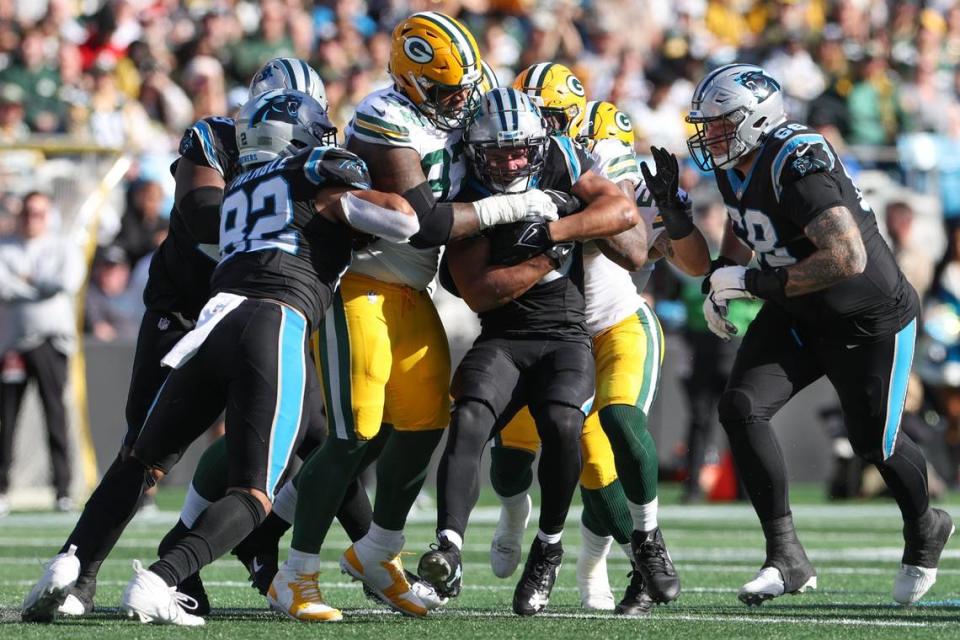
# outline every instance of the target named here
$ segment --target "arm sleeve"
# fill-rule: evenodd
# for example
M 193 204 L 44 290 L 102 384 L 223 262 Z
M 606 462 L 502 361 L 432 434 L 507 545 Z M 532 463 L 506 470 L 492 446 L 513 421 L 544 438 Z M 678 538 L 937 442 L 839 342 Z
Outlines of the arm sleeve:
M 215 244 L 219 243 L 220 207 L 223 196 L 223 189 L 212 187 L 199 187 L 188 192 L 181 200 L 178 207 L 182 220 L 191 234 L 198 243 Z

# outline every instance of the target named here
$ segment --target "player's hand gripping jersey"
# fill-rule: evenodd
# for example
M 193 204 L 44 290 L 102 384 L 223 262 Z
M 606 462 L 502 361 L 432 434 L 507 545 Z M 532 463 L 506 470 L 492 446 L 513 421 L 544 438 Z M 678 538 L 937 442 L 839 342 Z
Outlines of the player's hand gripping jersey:
M 790 265 L 811 255 L 817 248 L 804 234 L 803 228 L 821 213 L 832 207 L 843 206 L 850 210 L 858 226 L 867 255 L 867 266 L 861 274 L 816 292 L 779 301 L 804 329 L 826 341 L 852 343 L 871 342 L 895 333 L 907 325 L 918 313 L 919 303 L 915 292 L 900 271 L 891 252 L 879 232 L 874 214 L 828 142 L 805 125 L 788 121 L 771 131 L 759 151 L 752 170 L 741 180 L 736 171 L 715 169 L 717 181 L 737 237 L 754 250 L 762 268 L 774 268 Z
M 589 340 L 584 319 L 584 269 L 581 244 L 577 243 L 558 268 L 544 276 L 539 283 L 514 300 L 500 307 L 479 314 L 483 335 L 487 337 L 534 337 L 540 340 L 547 336 L 560 339 Z M 582 149 L 565 136 L 550 136 L 542 174 L 531 187 L 544 190 L 551 189 L 568 194 L 579 177 L 593 166 L 593 159 Z M 492 193 L 475 178 L 471 176 L 467 181 L 458 199 L 472 201 L 488 196 Z M 499 233 L 510 233 L 509 229 L 496 227 L 487 232 L 492 238 Z
M 218 248 L 215 237 L 198 240 L 188 229 L 199 227 L 210 229 L 214 237 L 219 224 L 215 216 L 203 221 L 191 220 L 188 227 L 182 216 L 196 214 L 181 211 L 175 206 L 171 212 L 168 236 L 158 248 L 150 264 L 148 281 L 144 294 L 144 303 L 148 309 L 178 313 L 194 321 L 210 296 L 210 279 L 218 259 Z M 209 117 L 197 121 L 181 138 L 179 154 L 198 166 L 214 169 L 223 176 L 225 183 L 230 181 L 240 172 L 234 120 L 222 117 Z M 178 159 L 171 167 L 171 173 L 175 175 Z
M 354 116 L 346 130 L 347 138 L 355 137 L 364 142 L 372 144 L 413 149 L 420 155 L 422 169 L 438 202 L 451 200 L 459 193 L 466 170 L 461 129 L 446 130 L 438 127 L 419 110 L 405 95 L 392 87 L 372 93 L 358 105 Z M 440 248 L 417 249 L 407 244 L 393 244 L 381 241 L 376 241 L 356 253 L 350 272 L 368 276 L 384 282 L 403 284 L 417 290 L 424 290 L 435 276 L 439 262 Z
M 316 215 L 313 198 L 320 189 L 340 186 L 355 189 L 369 189 L 369 177 L 365 163 L 351 152 L 335 147 L 318 147 L 272 161 L 252 171 L 242 174 L 227 185 L 221 211 L 220 247 L 221 257 L 211 283 L 213 290 L 276 300 L 302 311 L 313 328 L 317 326 L 350 260 L 353 231 L 346 225 L 338 224 Z

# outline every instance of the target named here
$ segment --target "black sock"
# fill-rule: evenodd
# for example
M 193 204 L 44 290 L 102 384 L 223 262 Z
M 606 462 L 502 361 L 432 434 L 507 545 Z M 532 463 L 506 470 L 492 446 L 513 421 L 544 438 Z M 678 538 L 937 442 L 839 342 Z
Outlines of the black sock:
M 199 517 L 191 530 L 153 565 L 148 569 L 158 575 L 170 586 L 175 586 L 231 549 L 252 531 L 265 517 L 265 510 L 259 500 L 251 494 L 232 490 L 223 498 L 210 505 Z
M 178 519 L 177 523 L 169 530 L 158 545 L 157 556 L 162 557 L 176 545 L 190 530 L 183 521 Z
M 907 436 L 901 432 L 897 438 L 893 455 L 881 462 L 876 463 L 877 468 L 897 502 L 904 520 L 908 521 L 918 518 L 928 510 L 929 499 L 926 461 L 919 447 Z
M 463 536 L 471 512 L 479 497 L 480 464 L 483 450 L 494 426 L 495 416 L 488 406 L 478 401 L 467 400 L 457 403 L 453 411 L 446 446 L 439 465 L 437 485 L 438 499 L 438 530 L 451 529 Z
M 788 484 L 785 464 L 781 450 L 769 422 L 724 422 L 723 425 L 728 437 L 737 469 L 756 512 L 761 522 L 774 520 L 789 515 Z
M 492 487 L 499 496 L 506 497 L 511 497 L 527 491 L 532 484 L 533 478 L 532 466 L 535 459 L 535 454 L 525 450 L 501 446 L 493 446 L 490 450 L 491 457 L 490 476 Z
M 129 521 L 135 515 L 140 498 L 146 486 L 146 470 L 142 464 L 131 458 L 123 461 L 118 457 L 110 466 L 86 504 L 78 521 L 60 552 L 66 552 L 70 545 L 77 545 L 76 555 L 80 561 L 82 579 L 88 583 L 93 581 L 102 562 L 112 550 Z
M 264 519 L 258 527 L 233 549 L 232 553 L 238 557 L 246 565 L 250 559 L 261 553 L 276 553 L 279 546 L 279 541 L 292 525 L 281 518 L 272 510 Z
M 576 490 L 581 470 L 580 439 L 585 416 L 579 409 L 565 405 L 547 404 L 531 409 L 541 440 L 542 449 L 538 469 L 538 479 L 541 490 L 541 508 L 539 520 L 539 529 L 548 535 L 562 532 L 573 496 Z

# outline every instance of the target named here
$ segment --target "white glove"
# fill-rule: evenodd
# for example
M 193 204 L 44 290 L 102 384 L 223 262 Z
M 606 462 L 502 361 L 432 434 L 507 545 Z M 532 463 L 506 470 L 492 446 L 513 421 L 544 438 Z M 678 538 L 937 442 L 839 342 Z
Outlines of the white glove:
M 496 225 L 521 221 L 527 219 L 542 218 L 549 222 L 559 219 L 556 205 L 551 197 L 539 189 L 533 189 L 522 193 L 497 195 L 488 197 L 473 203 L 477 213 L 481 229 L 485 229 Z
M 741 266 L 727 266 L 715 270 L 710 277 L 710 296 L 713 300 L 715 305 L 726 307 L 726 301 L 743 298 L 751 299 L 755 297 L 746 289 L 745 280 L 746 267 Z
M 711 292 L 704 301 L 703 312 L 709 329 L 713 333 L 725 341 L 729 341 L 733 335 L 738 333 L 737 327 L 727 319 L 727 315 L 728 309 L 726 303 L 717 303 L 714 299 L 714 294 Z

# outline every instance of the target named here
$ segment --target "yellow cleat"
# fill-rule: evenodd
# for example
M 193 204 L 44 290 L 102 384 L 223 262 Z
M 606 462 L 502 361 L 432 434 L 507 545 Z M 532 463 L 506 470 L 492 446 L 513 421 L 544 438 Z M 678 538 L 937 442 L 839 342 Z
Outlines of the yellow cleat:
M 391 608 L 405 615 L 421 618 L 427 616 L 428 610 L 421 599 L 413 592 L 406 578 L 399 555 L 389 556 L 385 554 L 378 554 L 376 547 L 354 544 L 341 556 L 340 565 L 342 572 L 361 582 L 382 602 Z
M 311 622 L 332 622 L 342 620 L 342 612 L 326 604 L 318 586 L 318 573 L 299 573 L 284 563 L 275 576 L 267 592 L 267 599 L 271 608 L 295 620 Z

